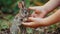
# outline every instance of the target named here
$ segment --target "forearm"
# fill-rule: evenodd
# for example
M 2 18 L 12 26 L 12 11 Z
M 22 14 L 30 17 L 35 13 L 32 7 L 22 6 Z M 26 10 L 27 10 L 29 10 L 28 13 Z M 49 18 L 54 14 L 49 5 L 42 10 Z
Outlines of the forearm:
M 56 23 L 60 21 L 60 9 L 57 11 L 55 11 L 57 12 L 52 15 L 43 19 L 40 24 L 40 26 L 46 26 Z
M 50 11 L 52 10 L 58 6 L 60 2 L 60 0 L 52 0 L 48 1 L 44 6 L 43 4 L 43 8 L 48 12 L 52 12 Z

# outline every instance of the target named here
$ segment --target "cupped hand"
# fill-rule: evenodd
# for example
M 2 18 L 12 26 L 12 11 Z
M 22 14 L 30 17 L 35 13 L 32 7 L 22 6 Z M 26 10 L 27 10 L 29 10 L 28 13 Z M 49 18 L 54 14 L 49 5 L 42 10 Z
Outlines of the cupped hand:
M 27 21 L 22 23 L 25 27 L 29 27 L 34 28 L 40 27 L 41 23 L 42 25 L 43 19 L 44 18 L 39 18 L 29 17 Z

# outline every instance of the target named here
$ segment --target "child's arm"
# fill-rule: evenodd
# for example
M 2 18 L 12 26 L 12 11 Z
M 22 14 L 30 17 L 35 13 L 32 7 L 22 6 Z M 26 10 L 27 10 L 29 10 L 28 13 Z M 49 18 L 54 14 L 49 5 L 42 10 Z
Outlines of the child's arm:
M 43 8 L 48 12 L 52 12 L 50 11 L 54 9 L 60 4 L 60 0 L 52 0 L 48 1 L 44 6 L 43 4 Z
M 48 17 L 44 18 L 45 24 L 46 26 L 56 23 L 60 21 L 60 9 L 58 10 L 52 15 Z
M 48 17 L 43 19 L 37 18 L 29 18 L 30 22 L 24 23 L 22 23 L 24 26 L 36 28 L 42 26 L 48 26 L 52 24 L 56 23 L 60 21 L 60 9 L 57 11 L 52 15 Z

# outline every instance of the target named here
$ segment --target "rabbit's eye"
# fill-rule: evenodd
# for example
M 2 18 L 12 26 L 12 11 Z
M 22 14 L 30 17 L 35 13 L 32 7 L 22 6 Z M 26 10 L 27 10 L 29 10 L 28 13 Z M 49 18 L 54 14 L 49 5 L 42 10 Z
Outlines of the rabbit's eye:
M 23 21 L 23 19 L 18 19 L 21 21 Z
M 25 13 L 26 14 L 27 14 L 26 10 Z

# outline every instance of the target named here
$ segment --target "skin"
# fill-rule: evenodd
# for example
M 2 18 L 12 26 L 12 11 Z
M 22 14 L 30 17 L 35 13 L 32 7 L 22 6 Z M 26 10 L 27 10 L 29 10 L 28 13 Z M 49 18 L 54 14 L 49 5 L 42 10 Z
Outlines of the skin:
M 24 26 L 29 27 L 36 28 L 42 26 L 48 26 L 56 23 L 60 21 L 59 17 L 60 19 L 60 9 L 57 11 L 52 15 L 48 17 L 44 18 L 39 18 L 29 17 L 30 22 L 29 20 L 29 22 L 22 23 Z
M 60 19 L 60 9 L 59 9 L 52 15 L 48 17 L 44 18 L 42 18 L 46 16 L 45 15 L 49 13 L 54 9 L 59 6 L 60 0 L 52 0 L 48 1 L 45 5 L 41 6 L 31 7 L 28 8 L 35 11 L 32 13 L 31 17 L 29 17 L 27 21 L 29 21 L 24 23 L 24 21 L 22 24 L 27 27 L 38 28 L 36 27 L 44 26 L 48 26 L 56 23 L 60 21 L 59 17 Z

